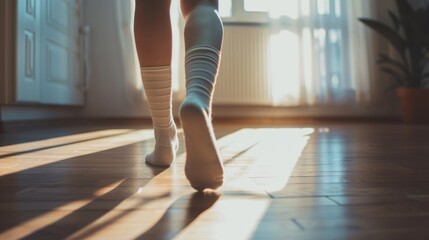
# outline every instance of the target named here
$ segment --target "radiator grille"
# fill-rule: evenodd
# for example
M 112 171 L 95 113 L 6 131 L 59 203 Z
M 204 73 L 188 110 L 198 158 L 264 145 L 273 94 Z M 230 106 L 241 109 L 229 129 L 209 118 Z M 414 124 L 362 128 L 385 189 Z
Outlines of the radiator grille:
M 231 26 L 225 28 L 222 58 L 216 88 L 214 99 L 214 104 L 237 105 L 268 105 L 271 101 L 267 82 L 268 80 L 268 69 L 267 62 L 268 54 L 269 29 L 262 27 Z

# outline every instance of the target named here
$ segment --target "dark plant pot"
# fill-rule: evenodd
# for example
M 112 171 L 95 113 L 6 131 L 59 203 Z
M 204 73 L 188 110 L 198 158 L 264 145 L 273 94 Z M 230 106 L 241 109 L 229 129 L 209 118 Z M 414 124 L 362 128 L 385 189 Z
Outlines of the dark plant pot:
M 417 88 L 407 88 L 403 87 L 397 89 L 397 94 L 399 98 L 401 106 L 402 112 L 402 118 L 403 122 L 410 124 L 429 124 L 429 89 Z

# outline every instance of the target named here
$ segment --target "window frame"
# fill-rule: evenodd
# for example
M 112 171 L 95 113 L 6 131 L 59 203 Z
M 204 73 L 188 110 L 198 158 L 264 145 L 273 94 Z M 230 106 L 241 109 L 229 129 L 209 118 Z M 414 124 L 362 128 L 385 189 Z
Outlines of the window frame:
M 229 17 L 222 17 L 222 19 L 223 23 L 228 25 L 241 24 L 251 23 L 258 24 L 267 24 L 270 22 L 270 18 L 268 13 L 262 12 L 253 12 L 245 11 L 244 6 L 244 0 L 231 0 L 231 16 Z

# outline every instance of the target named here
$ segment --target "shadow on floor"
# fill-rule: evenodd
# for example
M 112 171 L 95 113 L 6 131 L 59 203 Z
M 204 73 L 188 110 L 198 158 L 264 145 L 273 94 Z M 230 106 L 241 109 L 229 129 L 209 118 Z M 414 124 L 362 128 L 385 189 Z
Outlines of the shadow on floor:
M 88 203 L 65 216 L 45 226 L 26 236 L 25 239 L 63 239 L 69 237 L 105 215 L 143 187 L 154 177 L 166 169 L 160 168 L 149 168 L 144 162 L 144 155 L 152 149 L 154 140 L 150 139 L 145 141 L 114 148 L 94 153 L 66 159 L 20 171 L 16 173 L 8 174 L 0 177 L 0 186 L 3 190 L 0 194 L 0 204 L 4 206 L 0 208 L 0 236 L 3 234 L 43 215 L 59 211 L 63 207 L 78 201 L 92 199 Z M 145 198 L 138 203 L 140 207 L 148 202 L 168 196 L 156 196 L 151 199 Z M 179 154 L 183 153 L 183 147 L 179 150 Z M 111 189 L 106 194 L 103 189 Z M 94 231 L 104 226 L 98 225 Z

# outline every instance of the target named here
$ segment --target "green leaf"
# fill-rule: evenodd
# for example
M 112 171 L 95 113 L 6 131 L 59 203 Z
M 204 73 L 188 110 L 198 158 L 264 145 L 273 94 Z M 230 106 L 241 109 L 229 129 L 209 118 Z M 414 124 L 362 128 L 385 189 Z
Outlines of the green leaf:
M 396 15 L 391 11 L 389 9 L 388 13 L 394 25 L 396 31 L 398 31 L 400 29 L 400 25 L 401 25 L 400 21 Z
M 396 60 L 391 59 L 390 57 L 383 53 L 380 53 L 379 58 L 377 61 L 378 64 L 380 65 L 389 64 L 396 68 L 400 69 L 405 76 L 409 76 L 410 75 L 408 70 L 403 63 L 400 62 Z
M 410 19 L 413 15 L 414 13 L 413 9 L 407 0 L 395 0 L 400 19 L 401 19 L 402 26 L 407 40 L 408 38 L 408 41 L 412 34 L 413 23 Z
M 402 86 L 406 85 L 406 82 L 401 78 L 399 73 L 391 68 L 387 67 L 381 67 L 380 69 L 387 74 L 391 76 L 392 80 L 396 81 L 397 83 L 398 84 Z
M 358 18 L 361 22 L 375 31 L 380 34 L 389 41 L 392 45 L 400 54 L 404 54 L 404 52 L 406 44 L 404 40 L 399 34 L 399 33 L 395 31 L 386 25 L 377 21 L 370 19 L 362 18 Z
M 395 0 L 395 1 L 397 8 L 398 11 L 401 18 L 402 19 L 403 19 L 413 14 L 414 12 L 412 7 L 408 1 L 406 0 Z

